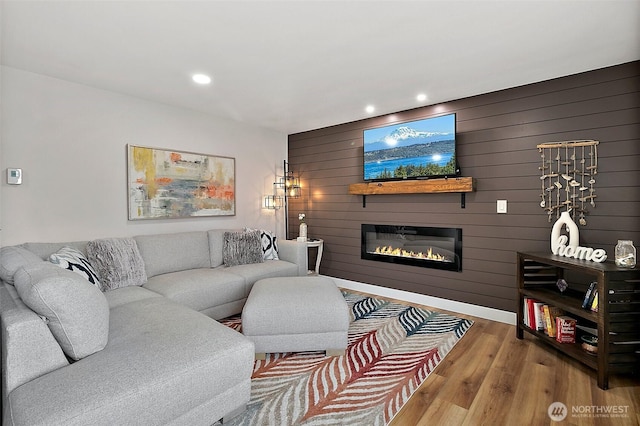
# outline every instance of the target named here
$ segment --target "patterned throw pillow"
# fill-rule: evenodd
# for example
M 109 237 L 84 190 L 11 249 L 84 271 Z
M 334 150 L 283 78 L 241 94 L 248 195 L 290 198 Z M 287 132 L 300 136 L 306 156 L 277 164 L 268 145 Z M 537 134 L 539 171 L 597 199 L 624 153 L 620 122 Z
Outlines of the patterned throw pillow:
M 261 230 L 261 240 L 264 260 L 279 260 L 278 254 L 277 241 L 277 237 L 269 231 L 265 230 Z
M 256 230 L 247 232 L 225 232 L 223 239 L 223 262 L 225 266 L 232 266 L 246 264 L 262 263 L 264 260 L 260 238 L 260 231 Z
M 76 249 L 69 247 L 63 247 L 56 252 L 50 255 L 49 260 L 52 263 L 60 267 L 74 272 L 80 275 L 99 288 L 102 288 L 97 273 L 83 253 Z

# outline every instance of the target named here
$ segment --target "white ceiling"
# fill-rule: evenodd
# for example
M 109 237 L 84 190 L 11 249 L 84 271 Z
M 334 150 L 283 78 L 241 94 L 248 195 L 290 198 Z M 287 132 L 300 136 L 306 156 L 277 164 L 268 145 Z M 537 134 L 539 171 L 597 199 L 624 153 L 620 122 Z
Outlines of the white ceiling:
M 640 1 L 591 1 L 452 1 L 266 1 L 2 1 L 1 61 L 3 65 L 265 127 L 288 134 L 366 118 L 365 105 L 375 104 L 375 116 L 421 106 L 414 97 L 421 91 L 429 95 L 425 106 L 640 59 Z M 189 78 L 193 72 L 209 73 L 215 81 L 209 87 L 196 86 Z

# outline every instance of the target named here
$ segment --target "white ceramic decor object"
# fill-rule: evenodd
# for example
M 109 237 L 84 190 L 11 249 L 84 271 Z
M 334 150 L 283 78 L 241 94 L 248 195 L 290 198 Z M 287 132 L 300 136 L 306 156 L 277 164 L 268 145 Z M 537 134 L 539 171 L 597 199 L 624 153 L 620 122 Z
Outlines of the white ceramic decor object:
M 577 226 L 570 216 L 569 212 L 562 212 L 559 218 L 555 223 L 552 229 L 551 236 L 551 250 L 553 254 L 569 258 L 573 258 L 583 260 L 588 260 L 596 262 L 603 262 L 607 259 L 606 251 L 602 249 L 596 249 L 579 246 L 579 231 Z M 560 234 L 563 226 L 566 226 L 569 236 Z

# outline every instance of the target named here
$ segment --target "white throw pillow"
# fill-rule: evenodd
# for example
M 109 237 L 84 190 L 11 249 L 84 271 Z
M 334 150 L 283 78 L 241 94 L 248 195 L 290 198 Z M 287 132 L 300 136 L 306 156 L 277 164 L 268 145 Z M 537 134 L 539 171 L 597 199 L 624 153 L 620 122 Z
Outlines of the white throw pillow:
M 49 260 L 52 263 L 60 267 L 71 271 L 83 277 L 92 284 L 101 289 L 101 286 L 98 275 L 93 267 L 83 253 L 76 249 L 69 247 L 63 247 L 56 252 L 50 255 Z
M 261 238 L 262 248 L 265 260 L 279 260 L 278 254 L 277 241 L 277 237 L 269 231 L 265 230 L 261 230 Z

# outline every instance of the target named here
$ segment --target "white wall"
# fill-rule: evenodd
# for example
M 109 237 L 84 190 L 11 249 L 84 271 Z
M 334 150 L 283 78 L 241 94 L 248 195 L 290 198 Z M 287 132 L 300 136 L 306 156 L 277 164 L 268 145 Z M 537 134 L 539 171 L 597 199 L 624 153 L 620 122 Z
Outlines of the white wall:
M 0 191 L 0 245 L 10 245 L 30 241 L 64 241 L 219 228 L 261 227 L 277 231 L 281 239 L 284 232 L 282 213 L 261 209 L 262 194 L 271 193 L 275 174 L 280 171 L 287 152 L 287 135 L 277 132 L 207 115 L 6 67 L 2 67 L 0 74 L 2 91 L 1 110 L 0 164 L 3 176 Z M 234 157 L 236 161 L 236 216 L 223 217 L 130 221 L 127 217 L 126 144 L 155 147 Z M 23 168 L 23 185 L 8 185 L 6 181 L 6 167 Z

